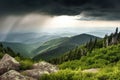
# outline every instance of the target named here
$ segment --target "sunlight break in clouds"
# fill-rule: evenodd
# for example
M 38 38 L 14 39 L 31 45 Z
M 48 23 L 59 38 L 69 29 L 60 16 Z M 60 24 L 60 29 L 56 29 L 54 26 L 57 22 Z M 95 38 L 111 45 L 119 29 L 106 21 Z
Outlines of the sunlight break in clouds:
M 78 29 L 77 28 L 81 29 L 84 28 L 88 28 L 88 30 L 92 28 L 101 28 L 101 27 L 105 28 L 108 27 L 106 28 L 111 27 L 119 27 L 120 23 L 120 21 L 111 21 L 107 20 L 109 21 L 105 20 L 107 21 L 103 20 L 104 21 L 100 20 L 92 20 L 86 21 L 88 20 L 82 20 L 83 16 L 82 18 L 82 15 L 70 16 L 65 15 L 59 16 L 51 16 L 47 15 L 33 14 L 27 14 L 29 15 L 19 16 L 10 16 L 6 18 L 3 22 L 1 26 L 2 27 L 0 31 L 3 32 L 9 33 L 10 32 L 38 32 L 45 31 L 49 32 L 56 31 L 59 29 L 65 29 L 67 28 L 72 29 L 70 28 L 74 29 Z
M 65 16 L 56 16 L 52 18 L 50 18 L 44 23 L 46 24 L 44 24 L 42 29 L 44 30 L 55 29 L 53 30 L 64 28 L 62 29 L 67 28 L 89 28 L 87 29 L 92 28 L 101 28 L 101 27 L 105 28 L 108 27 L 106 28 L 115 27 L 119 27 L 120 23 L 120 21 L 109 21 L 105 20 L 107 21 L 103 20 L 104 21 L 100 20 L 91 20 L 87 21 L 85 20 L 80 20 L 80 17 L 82 19 L 82 16 L 67 16 L 63 15 Z
M 44 25 L 43 24 L 44 28 L 52 28 L 50 29 L 59 28 L 63 28 L 70 27 L 74 25 L 76 24 L 74 23 L 78 20 L 76 20 L 77 16 L 67 16 L 63 15 L 65 16 L 55 16 L 52 18 L 48 19 Z

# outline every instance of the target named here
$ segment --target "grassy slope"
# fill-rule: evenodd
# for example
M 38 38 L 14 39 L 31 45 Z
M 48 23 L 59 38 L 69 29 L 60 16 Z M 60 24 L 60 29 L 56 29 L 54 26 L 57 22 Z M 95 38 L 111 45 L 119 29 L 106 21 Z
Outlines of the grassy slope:
M 61 70 L 59 72 L 48 75 L 44 75 L 40 80 L 48 80 L 46 79 L 53 80 L 59 80 L 57 79 L 64 80 L 120 80 L 120 44 L 116 45 L 110 46 L 106 48 L 102 48 L 94 50 L 90 53 L 87 54 L 87 56 L 83 56 L 80 60 L 75 60 L 66 62 L 60 65 L 59 66 Z M 97 68 L 95 69 L 99 68 L 99 72 L 97 73 L 85 73 L 81 71 L 85 69 L 89 69 L 91 68 Z
M 113 64 L 119 61 L 120 59 L 120 43 L 119 45 L 115 45 L 107 47 L 108 48 L 103 48 L 94 50 L 90 53 L 87 54 L 87 56 L 83 56 L 80 60 L 75 60 L 66 62 L 60 65 L 61 68 L 64 69 L 68 68 L 73 69 L 75 69 L 81 67 L 81 69 L 94 68 L 98 68 L 103 67 L 109 64 Z M 75 65 L 72 65 L 73 64 Z

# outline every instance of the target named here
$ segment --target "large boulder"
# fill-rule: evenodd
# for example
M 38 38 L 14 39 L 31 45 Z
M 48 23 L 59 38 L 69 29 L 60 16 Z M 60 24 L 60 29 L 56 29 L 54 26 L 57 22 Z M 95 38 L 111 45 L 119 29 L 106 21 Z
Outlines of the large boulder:
M 34 78 L 39 79 L 42 75 L 47 74 L 53 73 L 58 71 L 58 68 L 56 66 L 46 62 L 41 62 L 34 64 L 31 70 L 27 70 L 22 72 L 23 73 L 26 75 Z
M 45 74 L 50 74 L 48 73 L 50 72 L 39 69 L 34 69 L 30 70 L 27 70 L 22 72 L 22 74 L 26 75 L 27 76 L 32 77 L 36 79 L 40 79 L 41 76 Z
M 1 60 L 0 63 L 0 75 L 10 70 L 19 70 L 19 66 L 20 66 L 19 62 L 18 62 L 12 57 L 7 54 L 5 54 Z
M 37 79 L 33 79 L 33 78 L 21 75 L 20 73 L 14 70 L 11 70 L 7 72 L 0 76 L 0 80 L 35 80 Z
M 58 71 L 58 67 L 49 63 L 48 63 L 44 61 L 41 62 L 33 64 L 32 68 L 34 69 L 38 69 L 49 72 L 50 73 L 57 72 Z

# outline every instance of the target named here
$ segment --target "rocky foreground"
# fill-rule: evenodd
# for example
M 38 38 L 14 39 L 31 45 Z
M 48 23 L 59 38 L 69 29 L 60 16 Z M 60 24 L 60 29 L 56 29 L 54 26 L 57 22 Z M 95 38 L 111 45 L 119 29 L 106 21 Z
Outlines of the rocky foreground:
M 58 71 L 58 68 L 56 66 L 49 63 L 43 61 L 38 63 L 33 64 L 32 68 L 30 70 L 20 71 L 20 63 L 14 59 L 14 58 L 7 54 L 6 53 L 0 61 L 0 80 L 40 80 L 40 77 L 45 74 L 48 74 L 53 73 Z

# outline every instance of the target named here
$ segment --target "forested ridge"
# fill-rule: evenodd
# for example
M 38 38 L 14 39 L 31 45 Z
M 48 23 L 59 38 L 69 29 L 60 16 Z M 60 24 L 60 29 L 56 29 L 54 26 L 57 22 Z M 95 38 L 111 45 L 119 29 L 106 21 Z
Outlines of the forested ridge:
M 89 53 L 90 54 L 93 50 L 103 48 L 105 48 L 112 45 L 116 45 L 120 43 L 120 32 L 118 32 L 118 28 L 116 28 L 115 32 L 110 34 L 111 35 L 107 35 L 107 33 L 103 39 L 99 39 L 98 41 L 97 37 L 95 40 L 90 39 L 89 42 L 88 42 L 85 44 L 81 46 L 79 46 L 74 49 L 67 52 L 63 55 L 54 59 L 50 60 L 51 63 L 58 64 L 68 61 L 79 59 L 83 56 L 85 56 Z
M 106 35 L 103 39 L 99 40 L 93 40 L 95 41 L 90 40 L 89 42 L 82 46 L 75 48 L 75 49 L 68 52 L 64 55 L 58 58 L 51 60 L 50 62 L 57 64 L 60 64 L 58 65 L 61 70 L 59 72 L 48 75 L 44 75 L 42 78 L 42 80 L 48 80 L 46 79 L 53 80 L 59 80 L 57 79 L 66 80 L 118 80 L 120 79 L 119 75 L 120 77 L 120 32 L 118 32 L 118 28 L 117 27 L 115 33 L 109 34 L 111 35 Z

